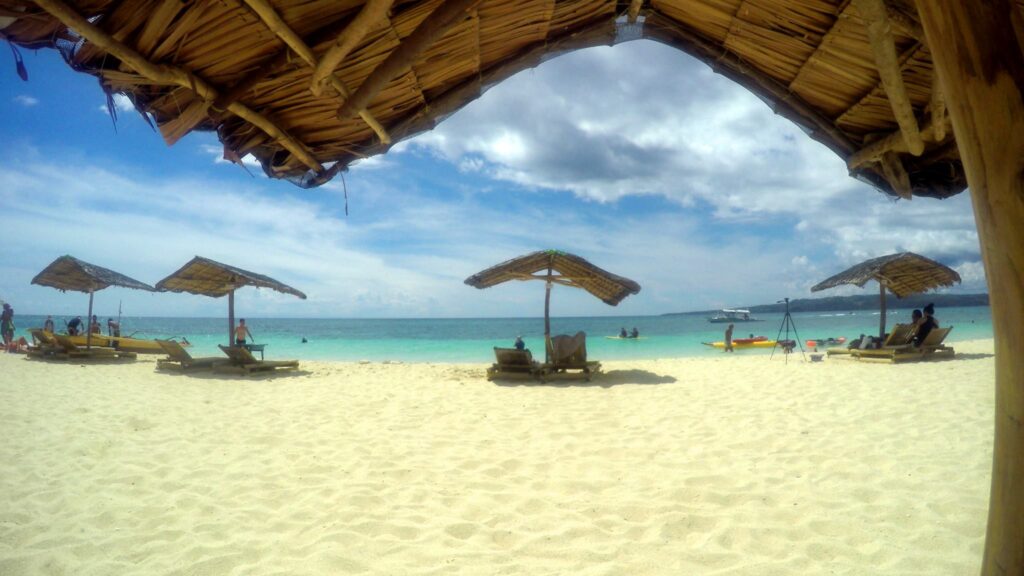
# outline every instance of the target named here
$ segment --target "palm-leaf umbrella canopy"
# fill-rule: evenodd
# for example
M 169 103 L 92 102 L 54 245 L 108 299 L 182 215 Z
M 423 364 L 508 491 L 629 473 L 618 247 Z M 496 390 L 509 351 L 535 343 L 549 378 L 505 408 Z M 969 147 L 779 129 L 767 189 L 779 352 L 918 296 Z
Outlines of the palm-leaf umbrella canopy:
M 913 294 L 922 293 L 936 288 L 950 286 L 961 281 L 959 274 L 954 270 L 938 262 L 912 252 L 903 252 L 867 260 L 829 278 L 812 287 L 810 291 L 815 292 L 846 284 L 852 284 L 862 288 L 870 279 L 879 282 L 881 303 L 880 338 L 884 338 L 886 315 L 886 288 L 900 298 Z
M 77 291 L 89 294 L 89 304 L 87 318 L 89 323 L 87 331 L 86 344 L 88 348 L 91 344 L 93 298 L 94 292 L 113 286 L 150 291 L 155 291 L 154 287 L 114 271 L 82 261 L 69 255 L 65 255 L 56 259 L 32 279 L 31 284 L 52 287 L 62 291 Z
M 217 298 L 225 295 L 229 296 L 229 346 L 233 342 L 231 337 L 234 327 L 234 291 L 245 286 L 253 286 L 259 288 L 268 288 L 279 292 L 296 296 L 302 299 L 307 299 L 303 292 L 267 276 L 220 263 L 197 255 L 181 268 L 157 283 L 156 288 L 161 291 L 184 292 Z
M 630 294 L 638 294 L 641 288 L 639 284 L 629 279 L 609 272 L 576 255 L 556 250 L 546 250 L 532 253 L 506 261 L 471 276 L 465 280 L 466 284 L 480 289 L 487 288 L 511 280 L 538 280 L 546 282 L 547 286 L 545 299 L 545 339 L 550 338 L 550 319 L 549 311 L 551 286 L 557 284 L 583 289 L 609 305 L 615 306 Z

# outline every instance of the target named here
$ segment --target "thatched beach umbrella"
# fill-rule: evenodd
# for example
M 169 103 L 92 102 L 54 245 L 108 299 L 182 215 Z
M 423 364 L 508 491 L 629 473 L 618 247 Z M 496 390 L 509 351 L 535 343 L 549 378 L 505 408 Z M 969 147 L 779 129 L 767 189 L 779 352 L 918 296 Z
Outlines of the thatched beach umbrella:
M 157 283 L 156 288 L 161 291 L 184 292 L 217 298 L 228 295 L 229 346 L 233 345 L 234 315 L 234 293 L 238 288 L 249 286 L 270 288 L 279 292 L 296 296 L 306 300 L 306 295 L 298 290 L 267 276 L 244 270 L 205 258 L 197 256 L 180 269 Z
M 33 278 L 31 283 L 55 288 L 63 292 L 69 290 L 89 293 L 89 302 L 87 318 L 86 343 L 87 348 L 91 346 L 91 324 L 94 292 L 113 286 L 117 286 L 148 291 L 156 291 L 153 287 L 114 271 L 78 260 L 70 255 L 66 255 L 58 258 Z
M 904 252 L 867 260 L 827 279 L 812 287 L 810 291 L 815 292 L 845 284 L 850 284 L 862 287 L 870 280 L 878 281 L 880 289 L 880 338 L 885 338 L 886 314 L 886 288 L 899 298 L 962 282 L 959 274 L 954 270 L 942 264 L 912 252 Z
M 553 283 L 583 289 L 609 305 L 615 306 L 630 294 L 637 294 L 641 289 L 640 285 L 629 279 L 613 274 L 594 265 L 579 256 L 556 250 L 547 250 L 532 253 L 512 259 L 482 271 L 466 279 L 465 284 L 481 289 L 486 288 L 511 280 L 538 280 L 546 282 L 545 301 L 545 333 L 546 345 L 550 338 L 550 294 Z

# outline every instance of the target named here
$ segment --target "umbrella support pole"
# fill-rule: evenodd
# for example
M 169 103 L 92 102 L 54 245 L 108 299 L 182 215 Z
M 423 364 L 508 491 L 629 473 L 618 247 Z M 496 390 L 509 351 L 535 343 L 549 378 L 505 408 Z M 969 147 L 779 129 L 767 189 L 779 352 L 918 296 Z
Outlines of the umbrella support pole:
M 234 320 L 234 290 L 228 291 L 228 311 L 229 333 L 228 347 L 234 346 L 234 341 L 233 337 L 235 321 Z
M 89 349 L 91 348 L 91 338 L 93 323 L 92 325 L 93 305 L 94 292 L 91 289 L 89 292 L 89 301 L 87 319 L 87 327 L 86 348 Z
M 879 339 L 883 341 L 885 340 L 887 305 L 886 287 L 883 282 L 879 282 L 880 290 L 880 318 Z
M 545 298 L 545 358 L 546 362 L 550 362 L 551 341 L 550 330 L 550 317 L 549 313 L 550 305 L 550 299 L 552 287 L 551 276 L 551 270 L 549 267 L 548 274 L 548 279 L 546 283 Z
M 956 138 L 967 177 L 989 289 L 995 346 L 995 431 L 988 522 L 981 575 L 1024 574 L 1024 466 L 1020 465 L 1024 450 L 1024 285 L 1024 228 L 1020 224 L 1024 214 L 1024 118 L 1024 54 L 1018 9 L 1010 2 L 978 2 L 974 0 L 919 0 L 915 1 Z

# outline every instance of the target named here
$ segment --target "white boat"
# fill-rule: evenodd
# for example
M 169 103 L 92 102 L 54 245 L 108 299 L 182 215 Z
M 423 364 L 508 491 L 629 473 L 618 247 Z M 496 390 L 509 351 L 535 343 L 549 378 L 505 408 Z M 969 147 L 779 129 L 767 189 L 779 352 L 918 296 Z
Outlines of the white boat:
M 762 320 L 755 318 L 751 315 L 749 310 L 739 309 L 722 309 L 713 316 L 708 318 L 708 321 L 712 323 L 729 323 L 758 322 Z

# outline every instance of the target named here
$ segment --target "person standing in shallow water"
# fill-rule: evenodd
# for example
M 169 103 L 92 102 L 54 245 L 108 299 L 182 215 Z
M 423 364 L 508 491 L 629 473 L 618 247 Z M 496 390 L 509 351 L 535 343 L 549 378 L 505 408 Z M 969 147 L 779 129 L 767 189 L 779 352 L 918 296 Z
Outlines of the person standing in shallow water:
M 525 349 L 525 343 L 523 340 L 521 335 L 516 337 L 514 344 L 515 349 L 519 350 L 521 351 Z
M 733 324 L 729 324 L 725 332 L 724 349 L 725 352 L 734 352 L 732 340 L 734 326 Z

